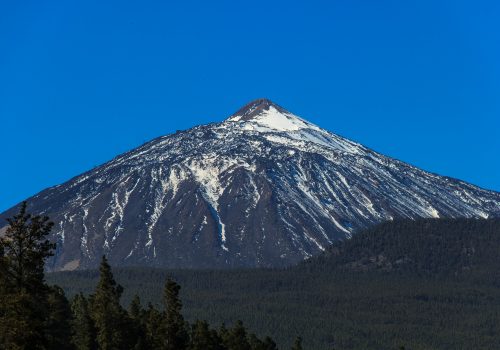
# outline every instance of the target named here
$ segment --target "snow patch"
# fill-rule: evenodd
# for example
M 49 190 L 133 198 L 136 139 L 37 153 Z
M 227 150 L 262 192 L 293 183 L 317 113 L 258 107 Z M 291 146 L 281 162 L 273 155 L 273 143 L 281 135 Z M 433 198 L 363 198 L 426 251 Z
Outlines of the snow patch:
M 282 113 L 272 106 L 270 106 L 268 110 L 265 111 L 252 120 L 251 122 L 263 127 L 278 131 L 296 131 L 302 129 L 312 127 L 304 121 L 298 117 L 291 114 L 286 114 Z

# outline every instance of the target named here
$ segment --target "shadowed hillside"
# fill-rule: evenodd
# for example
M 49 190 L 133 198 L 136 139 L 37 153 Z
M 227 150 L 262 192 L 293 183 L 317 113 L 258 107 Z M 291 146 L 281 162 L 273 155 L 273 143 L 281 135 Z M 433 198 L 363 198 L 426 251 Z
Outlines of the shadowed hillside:
M 495 347 L 500 327 L 500 280 L 497 272 L 500 261 L 500 220 L 422 220 L 386 223 L 361 233 L 350 240 L 334 245 L 325 254 L 292 268 L 277 270 L 198 271 L 166 270 L 138 268 L 116 269 L 116 278 L 125 288 L 124 302 L 128 303 L 134 293 L 139 293 L 144 300 L 159 303 L 162 283 L 166 276 L 172 275 L 183 287 L 181 296 L 185 305 L 185 312 L 188 319 L 202 318 L 214 323 L 230 323 L 240 318 L 260 335 L 270 334 L 284 349 L 297 334 L 304 336 L 306 349 L 383 349 L 396 349 L 403 344 L 408 349 L 491 349 Z M 70 295 L 80 291 L 90 292 L 96 283 L 97 274 L 94 270 L 52 274 L 49 281 L 60 284 Z

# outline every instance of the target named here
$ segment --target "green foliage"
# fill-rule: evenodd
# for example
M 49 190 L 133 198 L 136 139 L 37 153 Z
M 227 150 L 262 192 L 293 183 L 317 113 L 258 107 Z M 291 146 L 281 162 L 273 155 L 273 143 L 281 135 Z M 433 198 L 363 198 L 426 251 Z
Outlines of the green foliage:
M 155 349 L 196 350 L 276 350 L 277 346 L 273 339 L 248 333 L 241 319 L 259 334 L 271 334 L 283 348 L 302 349 L 398 349 L 402 344 L 411 349 L 456 349 L 460 348 L 491 349 L 497 347 L 500 321 L 500 253 L 500 220 L 428 220 L 395 222 L 383 224 L 359 234 L 349 241 L 336 243 L 324 254 L 291 268 L 229 271 L 170 271 L 140 268 L 117 269 L 114 275 L 104 256 L 99 270 L 52 274 L 50 280 L 59 284 L 74 297 L 70 306 L 61 287 L 48 287 L 44 279 L 44 262 L 55 247 L 46 238 L 52 226 L 48 219 L 28 214 L 24 203 L 19 214 L 13 217 L 5 234 L 0 241 L 0 348 L 11 350 L 73 350 Z M 123 288 L 115 281 L 115 277 L 127 285 L 123 302 L 131 301 L 128 313 L 122 306 Z M 183 311 L 178 281 L 187 287 L 183 295 L 186 307 Z M 222 324 L 218 331 L 210 328 L 209 322 Z M 295 334 L 304 334 L 304 344 L 299 336 L 290 344 Z M 149 304 L 145 310 L 142 306 L 139 296 Z M 228 330 L 224 322 L 236 322 Z M 159 282 L 166 280 L 163 291 Z
M 222 345 L 222 340 L 220 336 L 215 330 L 211 330 L 208 323 L 209 322 L 197 320 L 191 327 L 189 350 L 222 350 L 227 349 Z
M 140 323 L 140 322 L 142 322 L 143 315 L 144 317 L 143 311 L 141 306 L 140 297 L 136 294 L 132 300 L 132 301 L 129 308 L 129 316 L 134 320 Z
M 309 265 L 315 272 L 319 269 L 351 271 L 375 271 L 396 272 L 418 276 L 445 276 L 464 274 L 473 271 L 475 276 L 484 276 L 492 272 L 498 276 L 497 268 L 500 264 L 500 257 L 497 246 L 500 242 L 500 219 L 483 220 L 475 219 L 423 219 L 415 221 L 405 220 L 384 223 L 366 230 L 360 234 L 355 235 L 349 240 L 336 242 L 321 256 L 310 259 L 302 264 L 305 268 Z
M 48 344 L 47 348 L 51 349 L 70 350 L 74 348 L 72 344 L 72 327 L 71 329 L 72 311 L 70 305 L 62 289 L 57 286 L 52 286 L 48 295 L 48 306 L 49 312 L 45 327 Z
M 283 269 L 200 271 L 130 268 L 114 269 L 115 276 L 126 288 L 122 299 L 128 303 L 137 292 L 145 302 L 158 306 L 162 303 L 162 282 L 171 275 L 182 287 L 183 313 L 186 320 L 206 319 L 211 324 L 232 324 L 239 319 L 260 337 L 270 335 L 282 349 L 290 349 L 297 334 L 302 335 L 304 349 L 398 349 L 402 345 L 411 350 L 426 349 L 497 349 L 500 320 L 500 253 L 500 220 L 472 220 L 429 220 L 387 223 L 358 234 L 348 241 L 336 244 L 330 251 L 299 266 Z M 52 274 L 49 279 L 63 286 L 69 295 L 83 291 L 90 294 L 97 281 L 97 271 L 77 271 Z M 222 327 L 217 331 L 221 337 L 230 330 Z
M 80 293 L 80 294 L 75 295 L 71 304 L 71 308 L 73 317 L 71 325 L 73 330 L 72 342 L 74 345 L 76 350 L 93 350 L 97 349 L 96 334 L 94 323 L 90 315 L 90 313 L 87 299 Z
M 275 342 L 268 336 L 265 337 L 264 340 L 260 340 L 255 334 L 250 334 L 248 338 L 248 341 L 252 350 L 277 350 L 277 346 Z
M 251 347 L 247 337 L 247 333 L 242 321 L 238 320 L 235 324 L 233 328 L 228 331 L 223 338 L 223 343 L 225 347 L 231 350 L 251 350 Z
M 139 296 L 135 295 L 130 304 L 129 312 L 125 311 L 120 302 L 123 289 L 116 281 L 105 256 L 103 256 L 95 290 L 88 298 L 82 293 L 76 294 L 70 304 L 61 288 L 57 286 L 49 287 L 44 280 L 44 260 L 51 255 L 55 246 L 45 238 L 50 232 L 52 224 L 46 217 L 32 216 L 26 212 L 27 205 L 23 202 L 19 214 L 9 220 L 9 226 L 4 236 L 0 238 L 0 324 L 0 349 L 13 350 L 192 350 L 249 350 L 246 331 L 241 322 L 229 331 L 223 333 L 229 338 L 230 346 L 224 348 L 222 336 L 216 331 L 210 328 L 206 321 L 196 321 L 192 326 L 184 320 L 182 313 L 182 303 L 179 296 L 180 286 L 171 277 L 166 280 L 163 297 L 164 310 L 160 312 L 150 302 L 146 311 L 142 308 Z M 265 343 L 253 336 L 252 341 L 256 344 L 274 343 L 266 338 Z M 257 347 L 252 350 L 261 350 Z
M 302 343 L 302 339 L 301 337 L 297 337 L 295 340 L 293 345 L 291 349 L 294 350 L 303 350 Z
M 9 225 L 4 236 L 0 238 L 0 250 L 3 254 L 4 261 L 3 268 L 5 269 L 4 274 L 8 285 L 19 290 L 24 290 L 34 296 L 45 297 L 38 295 L 37 291 L 48 288 L 44 282 L 44 266 L 46 258 L 53 255 L 55 244 L 51 243 L 47 238 L 53 226 L 48 217 L 34 216 L 26 212 L 27 205 L 24 201 L 21 206 L 19 213 L 12 218 L 7 219 Z
M 99 270 L 100 274 L 100 278 L 95 292 L 90 298 L 90 304 L 91 316 L 94 322 L 97 333 L 97 342 L 99 349 L 106 350 L 112 350 L 129 349 L 131 346 L 129 337 L 130 333 L 128 327 L 128 315 L 120 303 L 120 298 L 123 291 L 122 287 L 116 283 L 107 260 L 105 256 L 103 256 Z
M 52 341 L 45 328 L 56 320 L 51 319 L 52 315 L 49 311 L 49 301 L 50 291 L 44 280 L 44 263 L 46 258 L 52 255 L 52 250 L 56 247 L 46 239 L 53 225 L 47 217 L 33 216 L 27 213 L 27 203 L 22 203 L 19 213 L 7 221 L 9 225 L 4 236 L 0 237 L 0 296 L 2 301 L 0 309 L 0 342 L 5 349 L 47 349 Z
M 160 349 L 163 345 L 162 320 L 163 320 L 162 315 L 151 303 L 149 303 L 145 318 L 146 318 L 146 336 L 152 349 Z
M 146 315 L 146 311 L 142 309 L 140 299 L 138 295 L 135 295 L 130 305 L 129 310 L 129 316 L 131 320 L 131 329 L 133 341 L 135 344 L 133 349 L 136 350 L 148 349 L 148 341 L 146 337 L 146 321 L 147 323 Z
M 187 326 L 181 313 L 182 308 L 182 304 L 179 298 L 180 287 L 176 282 L 169 278 L 168 278 L 165 284 L 163 301 L 165 310 L 163 316 L 161 331 L 162 337 L 161 341 L 162 343 L 162 349 L 169 350 L 182 350 L 187 348 L 189 339 L 187 328 Z

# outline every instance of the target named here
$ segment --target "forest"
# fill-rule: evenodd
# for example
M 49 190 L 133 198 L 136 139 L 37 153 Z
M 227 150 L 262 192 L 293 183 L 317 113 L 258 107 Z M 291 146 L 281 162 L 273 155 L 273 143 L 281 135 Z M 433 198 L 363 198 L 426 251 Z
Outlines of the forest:
M 45 259 L 52 255 L 56 246 L 47 239 L 53 225 L 48 217 L 34 216 L 26 212 L 26 203 L 22 204 L 19 214 L 8 220 L 9 226 L 0 241 L 0 348 L 10 350 L 83 350 L 98 349 L 102 350 L 149 349 L 182 350 L 270 350 L 277 349 L 276 343 L 268 336 L 261 339 L 248 331 L 239 319 L 230 328 L 222 324 L 215 330 L 204 319 L 188 323 L 182 315 L 182 303 L 179 296 L 180 286 L 171 278 L 166 277 L 162 292 L 161 307 L 157 308 L 150 303 L 144 308 L 137 294 L 132 299 L 127 310 L 120 301 L 124 289 L 115 279 L 107 259 L 103 256 L 98 275 L 98 280 L 92 293 L 88 295 L 80 293 L 73 295 L 71 302 L 66 298 L 65 293 L 59 286 L 46 284 L 44 269 Z M 297 336 L 291 349 L 296 350 L 302 349 L 302 339 Z
M 405 220 L 384 223 L 356 234 L 352 239 L 336 243 L 321 255 L 285 269 L 211 270 L 171 270 L 136 267 L 111 268 L 104 256 L 99 270 L 44 273 L 44 260 L 53 254 L 55 246 L 48 239 L 52 225 L 48 218 L 28 214 L 24 205 L 19 213 L 9 220 L 9 227 L 0 240 L 0 342 L 4 349 L 241 349 L 249 350 L 270 349 L 496 349 L 500 330 L 500 220 L 450 219 Z
M 280 348 L 289 348 L 297 335 L 302 336 L 304 349 L 399 349 L 403 346 L 407 349 L 497 349 L 500 326 L 500 220 L 454 219 L 427 219 L 414 221 L 405 220 L 385 223 L 358 233 L 352 239 L 334 244 L 327 252 L 291 268 L 213 271 L 168 270 L 132 267 L 114 269 L 116 279 L 126 287 L 122 300 L 127 305 L 137 293 L 145 302 L 161 306 L 161 284 L 169 275 L 183 286 L 182 295 L 185 317 L 189 320 L 204 319 L 213 324 L 231 324 L 240 319 L 259 336 L 270 335 Z M 70 297 L 78 293 L 90 294 L 98 281 L 98 271 L 75 271 L 50 274 L 48 280 L 63 287 Z

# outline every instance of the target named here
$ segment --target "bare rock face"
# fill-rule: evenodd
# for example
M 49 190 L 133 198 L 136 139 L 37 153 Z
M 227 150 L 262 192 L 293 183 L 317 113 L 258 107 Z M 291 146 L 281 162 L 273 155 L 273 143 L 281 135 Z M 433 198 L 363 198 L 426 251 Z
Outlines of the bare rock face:
M 54 237 L 58 244 L 57 252 L 48 265 L 51 270 L 95 268 L 104 253 L 114 265 L 141 265 L 176 268 L 273 267 L 290 265 L 320 252 L 335 240 L 349 238 L 354 231 L 384 221 L 399 218 L 446 217 L 471 217 L 484 218 L 500 216 L 500 193 L 485 190 L 461 181 L 426 172 L 400 161 L 386 157 L 363 146 L 322 129 L 294 115 L 266 99 L 260 99 L 252 102 L 221 123 L 205 125 L 155 139 L 65 183 L 45 190 L 28 200 L 30 212 L 46 214 L 55 222 Z M 16 212 L 16 207 L 0 214 L 0 221 Z

